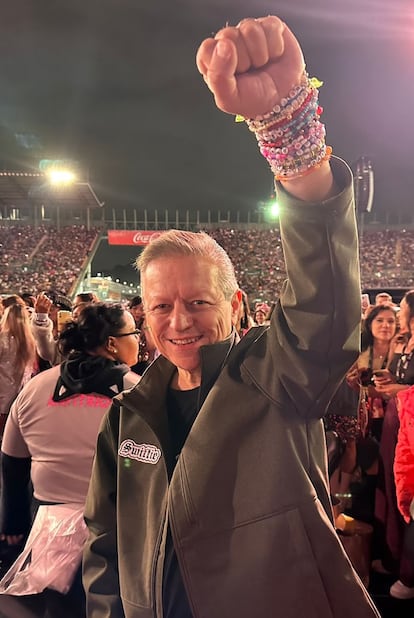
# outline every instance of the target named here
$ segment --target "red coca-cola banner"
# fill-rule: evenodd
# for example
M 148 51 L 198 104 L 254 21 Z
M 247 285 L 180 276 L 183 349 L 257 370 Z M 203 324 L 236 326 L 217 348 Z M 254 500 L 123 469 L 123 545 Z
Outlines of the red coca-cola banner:
M 136 230 L 108 230 L 108 243 L 111 245 L 127 245 L 144 246 L 148 244 L 163 232 L 158 231 Z

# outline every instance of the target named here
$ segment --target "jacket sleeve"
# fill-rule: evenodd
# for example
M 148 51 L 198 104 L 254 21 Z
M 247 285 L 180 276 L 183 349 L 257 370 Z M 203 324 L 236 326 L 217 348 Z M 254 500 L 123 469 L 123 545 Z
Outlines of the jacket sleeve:
M 409 441 L 409 431 L 414 432 L 414 417 L 401 409 L 399 416 L 400 416 L 400 424 L 394 462 L 394 475 L 395 479 L 398 509 L 407 523 L 411 521 L 410 510 L 411 503 L 414 498 L 414 453 Z
M 49 317 L 48 320 L 44 325 L 37 324 L 35 318 L 32 318 L 31 325 L 32 332 L 35 339 L 37 354 L 43 359 L 50 362 L 53 365 L 58 365 L 61 361 L 61 356 L 58 351 L 57 342 L 53 336 L 53 323 Z
M 274 365 L 283 387 L 301 415 L 309 417 L 319 417 L 323 415 L 333 394 L 359 352 L 361 308 L 358 247 L 351 171 L 345 163 L 335 158 L 331 163 L 339 194 L 321 203 L 305 203 L 289 195 L 278 185 L 278 201 L 280 205 L 280 229 L 288 279 L 285 283 L 280 299 L 272 315 L 271 332 L 273 339 Z
M 116 508 L 117 453 L 119 413 L 118 407 L 113 405 L 104 419 L 98 438 L 96 452 L 85 510 L 85 520 L 89 530 L 89 538 L 85 546 L 83 564 L 83 580 L 86 596 L 88 618 L 123 618 L 124 614 L 120 594 L 118 572 L 117 539 Z

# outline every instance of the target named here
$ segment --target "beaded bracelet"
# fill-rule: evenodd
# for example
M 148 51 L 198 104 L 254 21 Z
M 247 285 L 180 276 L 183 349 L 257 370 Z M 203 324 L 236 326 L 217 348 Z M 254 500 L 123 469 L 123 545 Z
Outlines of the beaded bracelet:
M 287 181 L 305 176 L 316 169 L 331 156 L 332 148 L 325 145 L 325 126 L 319 121 L 323 110 L 318 103 L 318 87 L 323 84 L 314 78 L 310 79 L 305 71 L 299 84 L 290 90 L 288 97 L 284 98 L 267 114 L 253 119 L 245 119 L 250 130 L 255 133 L 261 154 L 266 158 L 277 181 Z

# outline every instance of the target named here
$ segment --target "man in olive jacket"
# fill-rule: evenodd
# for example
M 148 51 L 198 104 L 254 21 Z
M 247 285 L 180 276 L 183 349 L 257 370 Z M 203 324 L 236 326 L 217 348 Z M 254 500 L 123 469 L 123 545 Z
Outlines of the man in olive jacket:
M 333 527 L 326 470 L 325 436 L 321 419 L 333 393 L 359 351 L 360 294 L 352 183 L 348 167 L 339 160 L 325 161 L 309 173 L 277 186 L 281 231 L 288 278 L 268 328 L 253 328 L 238 344 L 234 329 L 242 297 L 228 255 L 207 235 L 172 230 L 161 235 L 145 249 L 138 261 L 147 323 L 160 354 L 134 389 L 117 397 L 101 429 L 85 515 L 91 533 L 84 556 L 84 576 L 89 618 L 338 618 L 379 616 L 347 559 Z M 197 63 L 221 110 L 255 118 L 273 108 L 299 79 L 305 65 L 297 42 L 287 27 L 274 16 L 257 20 L 244 20 L 235 28 L 228 27 L 203 43 L 198 52 Z

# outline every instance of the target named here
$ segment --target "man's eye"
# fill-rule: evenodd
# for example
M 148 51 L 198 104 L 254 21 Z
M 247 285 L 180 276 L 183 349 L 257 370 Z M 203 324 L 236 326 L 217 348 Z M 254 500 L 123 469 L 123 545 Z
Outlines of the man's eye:
M 207 304 L 206 301 L 202 300 L 195 300 L 190 303 L 193 305 L 203 305 Z

